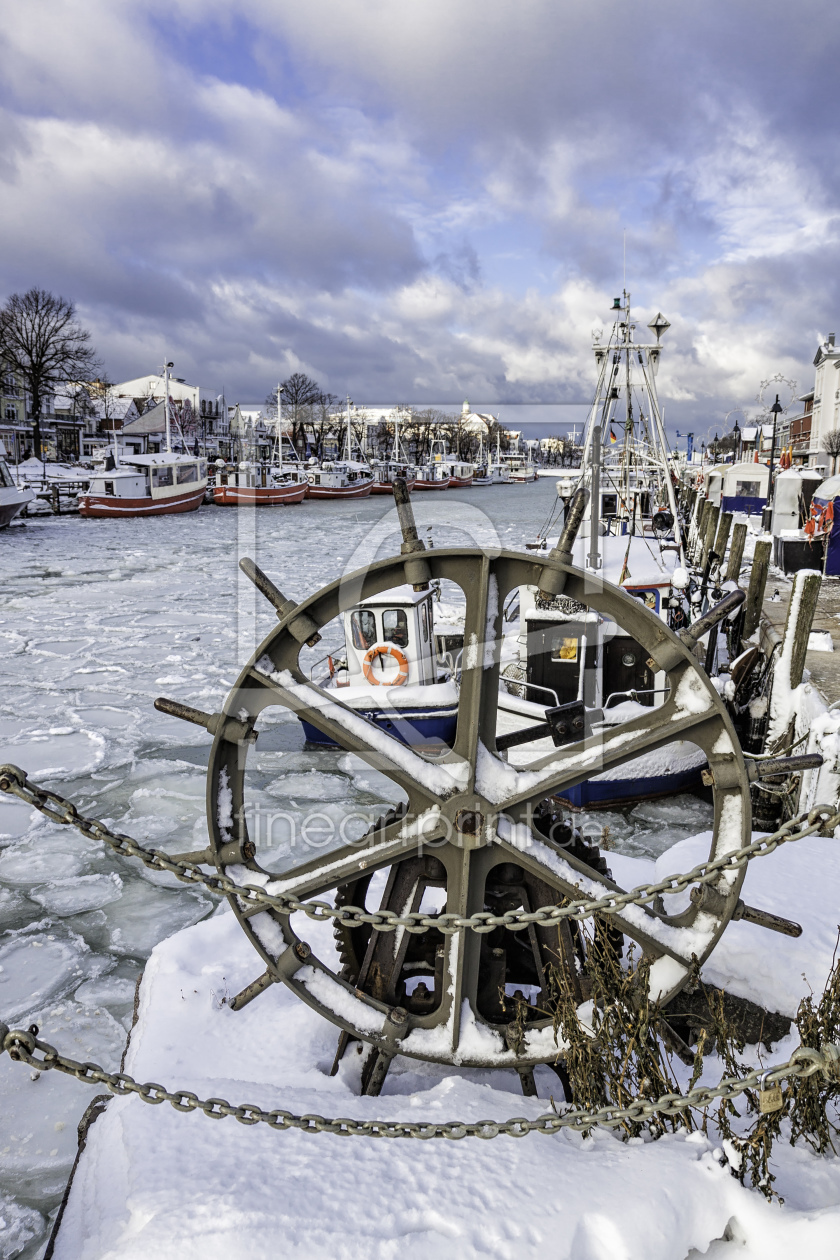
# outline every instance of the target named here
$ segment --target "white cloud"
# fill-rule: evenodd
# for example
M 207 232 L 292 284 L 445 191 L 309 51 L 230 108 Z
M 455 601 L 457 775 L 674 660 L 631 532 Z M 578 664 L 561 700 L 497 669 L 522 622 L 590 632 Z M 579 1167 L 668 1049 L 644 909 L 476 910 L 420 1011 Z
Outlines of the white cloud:
M 41 0 L 7 14 L 2 40 L 6 111 L 0 159 L 0 228 L 6 243 L 0 274 L 5 292 L 39 283 L 78 300 L 113 376 L 135 376 L 168 350 L 184 372 L 243 396 L 260 397 L 279 374 L 299 368 L 360 399 L 419 396 L 586 397 L 594 380 L 589 332 L 621 287 L 622 237 L 627 230 L 629 284 L 648 317 L 661 307 L 672 321 L 659 384 L 664 399 L 713 418 L 752 396 L 764 375 L 807 373 L 815 326 L 831 324 L 838 301 L 838 168 L 832 116 L 813 107 L 806 121 L 791 88 L 791 66 L 806 56 L 814 96 L 833 88 L 833 23 L 816 47 L 810 32 L 830 10 L 826 0 L 807 0 L 795 11 L 775 0 L 677 8 L 649 0 L 628 8 L 569 1 L 431 0 L 410 7 L 373 0 L 166 0 Z

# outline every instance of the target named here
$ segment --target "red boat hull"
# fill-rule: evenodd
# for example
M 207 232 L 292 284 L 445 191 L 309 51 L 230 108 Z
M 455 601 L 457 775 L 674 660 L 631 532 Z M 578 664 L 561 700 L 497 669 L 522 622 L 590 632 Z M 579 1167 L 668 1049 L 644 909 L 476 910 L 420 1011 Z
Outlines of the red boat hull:
M 216 485 L 213 492 L 214 504 L 225 506 L 266 506 L 299 503 L 305 498 L 310 489 L 308 482 L 302 482 L 276 486 L 251 488 L 226 485 Z
M 393 482 L 374 482 L 371 493 L 376 494 L 393 494 Z M 407 488 L 410 493 L 416 486 L 416 479 L 407 480 Z
M 418 478 L 415 483 L 415 490 L 422 491 L 445 490 L 449 489 L 452 482 L 451 478 L 443 480 L 428 481 Z
M 472 487 L 473 483 L 473 476 L 465 477 L 453 476 L 450 476 L 449 488 L 465 488 Z
M 79 497 L 79 516 L 103 518 L 132 517 L 181 513 L 197 510 L 204 498 L 205 488 L 203 486 L 171 498 L 155 500 L 150 498 L 124 499 L 115 496 L 83 495 Z
M 328 487 L 309 484 L 308 497 L 315 499 L 342 499 L 367 497 L 372 493 L 373 482 L 367 481 L 362 486 Z

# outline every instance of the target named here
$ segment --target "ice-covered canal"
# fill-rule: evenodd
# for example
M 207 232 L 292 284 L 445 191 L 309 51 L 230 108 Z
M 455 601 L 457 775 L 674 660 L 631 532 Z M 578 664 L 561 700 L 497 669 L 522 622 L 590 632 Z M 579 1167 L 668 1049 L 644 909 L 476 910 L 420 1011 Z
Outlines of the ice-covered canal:
M 205 847 L 204 776 L 209 739 L 205 732 L 155 712 L 152 700 L 161 693 L 211 711 L 218 708 L 244 659 L 277 621 L 237 569 L 240 556 L 252 555 L 286 593 L 298 600 L 345 571 L 398 550 L 399 538 L 390 499 L 352 503 L 311 503 L 253 513 L 205 507 L 195 515 L 137 521 L 84 521 L 76 517 L 35 519 L 0 533 L 0 762 L 13 762 L 142 842 L 180 850 Z M 7 1022 L 39 1024 L 44 1035 L 74 1057 L 118 1066 L 130 1020 L 136 979 L 158 941 L 213 912 L 211 898 L 112 857 L 92 842 L 4 798 L 0 800 L 0 1013 Z M 0 1256 L 38 1254 L 76 1152 L 76 1125 L 92 1094 L 72 1081 L 51 1073 L 37 1080 L 7 1058 L 0 1059 L 0 1109 L 3 1115 L 0 1178 Z M 267 802 L 282 801 L 286 814 L 313 807 L 341 817 L 351 805 L 360 819 L 375 816 L 397 791 L 390 782 L 343 754 L 305 751 L 297 721 L 284 718 L 261 741 L 254 764 L 255 786 Z M 539 527 L 553 506 L 554 480 L 530 486 L 494 487 L 415 498 L 420 535 L 441 544 L 518 546 Z M 711 810 L 694 799 L 639 806 L 626 817 L 601 815 L 594 826 L 608 826 L 616 850 L 655 857 L 678 839 L 707 825 Z M 279 869 L 292 860 L 281 836 L 262 861 Z

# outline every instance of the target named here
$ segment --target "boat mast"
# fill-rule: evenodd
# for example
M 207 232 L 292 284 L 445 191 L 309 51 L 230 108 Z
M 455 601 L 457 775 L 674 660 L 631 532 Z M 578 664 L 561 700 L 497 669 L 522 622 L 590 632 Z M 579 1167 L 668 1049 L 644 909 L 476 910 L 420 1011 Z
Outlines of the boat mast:
M 277 398 L 277 413 L 276 428 L 278 451 L 278 457 L 279 471 L 282 476 L 283 470 L 282 429 L 282 410 L 281 395 L 284 387 L 279 383 L 276 388 Z
M 165 417 L 166 445 L 167 453 L 171 453 L 171 432 L 169 402 L 169 369 L 173 366 L 173 362 L 166 362 L 164 366 L 164 397 Z
M 394 462 L 400 462 L 399 427 L 399 410 L 398 408 L 395 414 L 394 429 L 394 454 L 393 456 Z
M 350 411 L 351 401 L 348 393 L 347 398 L 347 458 L 348 464 L 352 459 L 351 433 L 350 422 Z

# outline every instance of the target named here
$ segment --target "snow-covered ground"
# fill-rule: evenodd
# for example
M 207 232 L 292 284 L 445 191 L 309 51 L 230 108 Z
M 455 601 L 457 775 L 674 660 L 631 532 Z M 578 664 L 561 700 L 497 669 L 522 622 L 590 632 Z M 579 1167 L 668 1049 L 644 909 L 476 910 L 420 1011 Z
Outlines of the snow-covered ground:
M 682 1257 L 729 1231 L 749 1244 L 716 1243 L 708 1254 L 789 1255 L 795 1237 L 816 1254 L 834 1255 L 822 1237 L 837 1237 L 840 1174 L 835 1164 L 780 1147 L 782 1210 L 737 1186 L 712 1143 L 691 1138 L 625 1147 L 608 1135 L 408 1144 L 272 1133 L 115 1099 L 93 1129 L 62 1232 L 59 1256 L 329 1256 L 437 1256 Z M 288 595 L 301 598 L 344 571 L 399 547 L 393 508 L 386 499 L 249 512 L 203 509 L 194 515 L 137 522 L 42 518 L 4 531 L 0 544 L 0 762 L 11 761 L 140 840 L 176 851 L 205 846 L 204 775 L 209 739 L 204 731 L 156 713 L 151 702 L 160 693 L 214 711 L 258 642 L 277 621 L 237 569 L 239 556 L 252 555 Z M 540 1079 L 542 1100 L 525 1100 L 511 1076 L 434 1070 L 399 1061 L 380 1099 L 358 1099 L 351 1064 L 329 1079 L 336 1032 L 278 986 L 237 1015 L 218 1003 L 219 993 L 235 992 L 261 969 L 230 914 L 212 917 L 213 899 L 112 857 L 96 844 L 0 797 L 0 1017 L 39 1027 L 74 1058 L 119 1065 L 139 973 L 154 949 L 126 1068 L 139 1076 L 227 1097 L 325 1114 L 495 1116 L 540 1113 L 557 1078 Z M 709 978 L 791 1011 L 807 984 L 820 987 L 830 959 L 838 876 L 832 841 L 809 841 L 753 865 L 746 899 L 807 923 L 799 942 L 773 937 L 745 924 L 732 925 L 710 964 Z M 76 1124 L 94 1092 L 54 1073 L 31 1080 L 28 1069 L 0 1058 L 0 1257 L 38 1255 L 76 1151 Z M 388 780 L 340 752 L 305 752 L 297 722 L 279 716 L 255 749 L 250 787 L 268 811 L 282 801 L 283 826 L 265 833 L 261 861 L 279 871 L 297 862 L 289 832 L 313 805 L 338 819 L 355 809 L 360 827 L 400 794 Z M 583 820 L 590 832 L 608 831 L 614 875 L 625 887 L 699 861 L 703 842 L 685 839 L 709 827 L 709 810 L 697 801 L 677 799 Z M 443 544 L 515 545 L 548 515 L 555 485 L 551 479 L 526 487 L 489 487 L 415 503 L 421 535 Z M 809 898 L 815 868 L 824 902 Z

